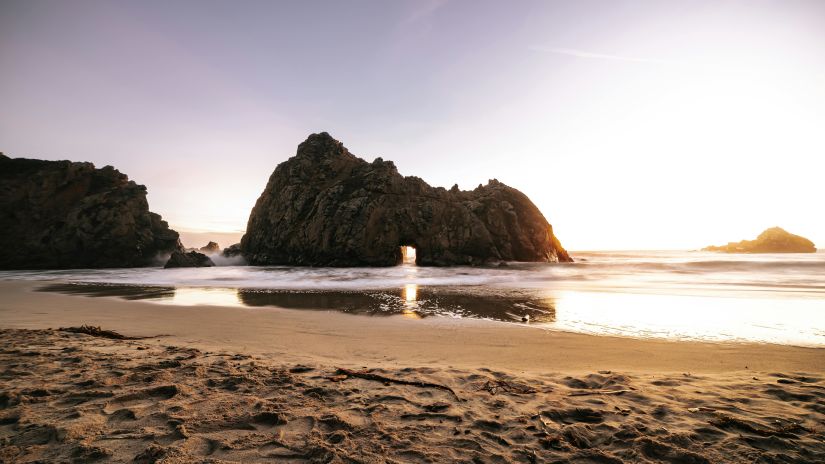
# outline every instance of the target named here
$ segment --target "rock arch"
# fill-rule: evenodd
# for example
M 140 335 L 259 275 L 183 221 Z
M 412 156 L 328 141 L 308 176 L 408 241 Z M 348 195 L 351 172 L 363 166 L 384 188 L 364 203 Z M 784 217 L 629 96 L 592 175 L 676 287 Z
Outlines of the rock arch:
M 311 134 L 299 147 L 295 156 L 277 166 L 251 213 L 241 245 L 242 252 L 250 264 L 276 264 L 326 266 L 392 266 L 398 263 L 399 245 L 414 244 L 417 254 L 417 264 L 426 266 L 477 265 L 500 261 L 572 261 L 538 208 L 521 192 L 493 179 L 487 185 L 468 191 L 432 187 L 418 177 L 400 175 L 392 162 L 378 158 L 370 163 L 353 155 L 339 142 L 326 133 Z

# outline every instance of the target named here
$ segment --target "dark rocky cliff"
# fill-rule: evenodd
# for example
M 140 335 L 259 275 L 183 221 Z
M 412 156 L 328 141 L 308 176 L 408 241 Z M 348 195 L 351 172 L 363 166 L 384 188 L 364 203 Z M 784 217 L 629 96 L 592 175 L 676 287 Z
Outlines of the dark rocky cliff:
M 240 247 L 249 264 L 277 264 L 327 266 L 392 266 L 401 262 L 400 245 L 416 246 L 418 265 L 474 265 L 502 261 L 556 262 L 572 261 L 553 233 L 552 228 L 538 209 L 524 194 L 495 180 L 472 191 L 461 191 L 455 186 L 450 190 L 432 187 L 419 178 L 401 176 L 393 163 L 379 158 L 370 163 L 353 155 L 339 142 L 326 133 L 312 135 L 298 147 L 297 155 L 277 166 L 251 213 Z
M 790 233 L 779 227 L 774 227 L 765 230 L 758 236 L 756 240 L 743 240 L 739 242 L 731 242 L 726 245 L 720 246 L 710 246 L 703 249 L 703 251 L 710 251 L 730 253 L 813 253 L 817 251 L 813 242 L 803 237 Z
M 0 153 L 0 269 L 33 269 L 131 267 L 155 264 L 173 251 L 182 249 L 178 234 L 158 215 L 149 211 L 145 186 L 137 184 L 111 166 L 97 169 L 90 163 L 10 158 Z

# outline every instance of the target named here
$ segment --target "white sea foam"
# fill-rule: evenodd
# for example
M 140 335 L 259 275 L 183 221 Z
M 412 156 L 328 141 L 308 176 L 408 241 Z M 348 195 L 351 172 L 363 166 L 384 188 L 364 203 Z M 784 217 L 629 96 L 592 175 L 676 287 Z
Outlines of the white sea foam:
M 500 267 L 426 267 L 404 266 L 380 268 L 326 268 L 271 266 L 266 267 L 225 265 L 211 268 L 183 268 L 173 269 L 151 268 L 31 271 L 1 271 L 0 279 L 55 280 L 82 282 L 170 286 L 250 288 L 288 290 L 343 290 L 392 289 L 411 282 L 423 286 L 481 286 L 518 289 L 534 289 L 541 288 L 702 295 L 739 295 L 786 296 L 789 292 L 800 297 L 825 298 L 825 253 L 790 255 L 730 255 L 696 252 L 581 252 L 574 254 L 575 263 L 513 263 Z

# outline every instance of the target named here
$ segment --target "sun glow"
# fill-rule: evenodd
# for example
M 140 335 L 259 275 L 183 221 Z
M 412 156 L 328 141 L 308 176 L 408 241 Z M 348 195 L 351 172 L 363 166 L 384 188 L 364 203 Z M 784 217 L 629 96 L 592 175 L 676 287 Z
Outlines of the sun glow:
M 554 65 L 565 64 L 565 73 L 580 79 L 565 86 L 566 97 L 554 86 L 537 88 L 531 97 L 565 107 L 564 114 L 553 114 L 555 110 L 539 109 L 533 119 L 555 129 L 539 143 L 531 139 L 529 145 L 541 147 L 529 172 L 514 177 L 523 164 L 512 161 L 512 175 L 498 177 L 521 181 L 526 194 L 544 211 L 567 249 L 654 249 L 699 248 L 718 241 L 741 240 L 775 224 L 798 232 L 821 246 L 825 220 L 809 214 L 821 185 L 816 176 L 825 169 L 821 128 L 825 121 L 825 87 L 821 84 L 825 62 L 803 18 L 792 17 L 789 10 L 761 13 L 759 8 L 748 8 L 735 16 L 723 7 L 710 14 L 705 11 L 683 20 L 701 34 L 674 35 L 657 22 L 644 23 L 639 33 L 625 32 L 609 45 L 592 43 L 590 51 L 610 50 L 612 56 L 543 49 L 536 52 L 536 60 Z M 546 173 L 565 172 L 573 175 L 546 183 Z M 605 234 L 606 224 L 623 224 Z M 663 37 L 653 44 L 645 37 Z M 778 13 L 788 21 L 775 21 Z M 723 20 L 729 12 L 734 21 Z M 527 146 L 512 150 L 531 151 Z
M 412 246 L 401 246 L 402 262 L 404 264 L 416 264 L 416 248 Z

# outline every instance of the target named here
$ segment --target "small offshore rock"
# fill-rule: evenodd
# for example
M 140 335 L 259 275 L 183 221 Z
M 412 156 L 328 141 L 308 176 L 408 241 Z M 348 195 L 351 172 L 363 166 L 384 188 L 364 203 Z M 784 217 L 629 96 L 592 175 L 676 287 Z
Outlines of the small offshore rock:
M 235 257 L 241 255 L 241 243 L 237 243 L 225 248 L 222 252 L 222 256 L 229 258 Z
M 773 227 L 766 230 L 759 235 L 756 240 L 743 240 L 739 242 L 731 242 L 726 245 L 720 246 L 710 246 L 703 249 L 703 251 L 709 251 L 729 253 L 815 253 L 817 250 L 813 242 L 803 237 L 790 233 L 779 227 Z
M 208 244 L 203 247 L 202 247 L 198 250 L 206 254 L 215 254 L 220 252 L 220 248 L 219 244 L 213 241 L 209 241 Z
M 207 256 L 201 253 L 195 251 L 191 251 L 187 253 L 176 251 L 174 251 L 163 268 L 199 267 L 211 267 L 215 266 L 214 262 Z

